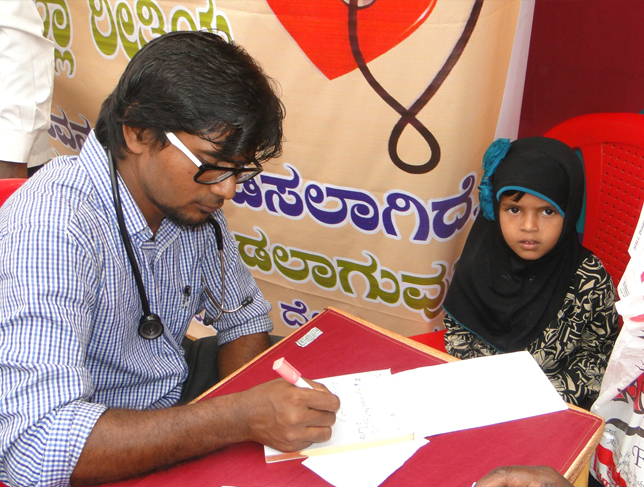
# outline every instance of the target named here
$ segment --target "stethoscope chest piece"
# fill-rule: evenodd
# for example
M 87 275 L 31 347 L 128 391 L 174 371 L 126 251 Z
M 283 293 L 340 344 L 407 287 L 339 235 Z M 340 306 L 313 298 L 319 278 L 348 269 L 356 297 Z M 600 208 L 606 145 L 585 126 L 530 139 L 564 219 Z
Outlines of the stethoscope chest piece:
M 138 330 L 140 336 L 145 339 L 150 340 L 156 339 L 163 334 L 163 326 L 160 317 L 153 313 L 151 313 L 140 318 Z

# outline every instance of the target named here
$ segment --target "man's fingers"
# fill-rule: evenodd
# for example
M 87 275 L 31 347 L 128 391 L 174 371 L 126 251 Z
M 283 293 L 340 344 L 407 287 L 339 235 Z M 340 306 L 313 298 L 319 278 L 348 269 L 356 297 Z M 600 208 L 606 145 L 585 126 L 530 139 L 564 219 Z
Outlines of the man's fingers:
M 307 430 L 307 434 L 308 438 L 314 443 L 322 443 L 330 440 L 332 435 L 332 429 L 329 425 L 329 427 L 309 427 Z
M 292 439 L 288 436 L 278 443 L 274 448 L 285 452 L 298 451 L 302 450 L 316 443 L 322 443 L 331 440 L 332 431 L 331 427 L 321 427 L 313 426 L 305 428 L 303 432 Z
M 314 387 L 313 391 L 308 390 L 307 405 L 312 409 L 330 412 L 334 414 L 340 409 L 340 401 L 338 397 L 328 391 L 328 389 L 322 385 L 311 381 L 306 381 Z
M 308 427 L 330 427 L 334 425 L 336 420 L 336 416 L 334 412 L 326 411 L 315 409 L 310 409 L 309 417 L 306 423 Z

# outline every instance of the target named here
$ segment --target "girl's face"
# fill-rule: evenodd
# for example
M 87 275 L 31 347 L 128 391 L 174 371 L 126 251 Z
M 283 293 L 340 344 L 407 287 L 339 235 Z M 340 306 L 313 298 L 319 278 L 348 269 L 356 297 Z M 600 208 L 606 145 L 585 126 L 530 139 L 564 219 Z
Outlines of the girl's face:
M 521 258 L 527 260 L 536 260 L 547 254 L 556 244 L 561 234 L 564 218 L 553 205 L 542 199 L 527 193 L 517 202 L 512 199 L 516 195 L 501 195 L 499 209 L 499 222 L 504 239 L 510 248 Z

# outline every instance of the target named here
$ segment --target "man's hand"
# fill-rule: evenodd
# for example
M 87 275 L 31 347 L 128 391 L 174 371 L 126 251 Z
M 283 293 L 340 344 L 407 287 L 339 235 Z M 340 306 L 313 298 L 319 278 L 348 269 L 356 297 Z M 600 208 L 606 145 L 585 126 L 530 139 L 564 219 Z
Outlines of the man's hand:
M 575 487 L 554 469 L 546 466 L 531 467 L 527 466 L 511 466 L 509 467 L 501 467 L 493 470 L 488 474 L 476 483 L 476 487 Z
M 320 384 L 309 382 L 315 389 L 300 389 L 282 379 L 278 379 L 242 392 L 218 397 L 187 405 L 163 409 L 141 411 L 109 409 L 100 417 L 91 432 L 72 475 L 72 485 L 83 485 L 109 482 L 139 475 L 234 444 L 246 441 L 256 441 L 284 451 L 297 451 L 314 443 L 328 440 L 331 435 L 331 426 L 335 421 L 335 414 L 340 405 L 339 399 Z
M 312 444 L 329 440 L 331 436 L 331 426 L 335 423 L 336 413 L 341 405 L 339 399 L 328 391 L 323 385 L 307 381 L 314 389 L 297 388 L 283 379 L 277 379 L 260 385 L 242 393 L 239 411 L 245 418 L 248 429 L 249 440 L 255 441 L 283 451 L 298 451 Z

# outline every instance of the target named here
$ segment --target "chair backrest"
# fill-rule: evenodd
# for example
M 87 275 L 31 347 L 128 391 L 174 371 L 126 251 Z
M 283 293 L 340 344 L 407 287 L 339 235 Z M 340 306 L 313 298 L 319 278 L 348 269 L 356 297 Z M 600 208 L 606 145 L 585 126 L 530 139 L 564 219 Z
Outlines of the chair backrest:
M 7 199 L 28 179 L 17 179 L 0 179 L 0 206 L 2 206 Z M 0 481 L 0 487 L 7 487 L 7 486 Z
M 628 248 L 638 221 L 644 198 L 644 115 L 633 113 L 599 113 L 574 117 L 552 128 L 545 135 L 559 140 L 580 151 L 583 158 L 586 178 L 586 205 L 583 244 L 599 257 L 617 286 L 629 261 Z
M 409 338 L 416 341 L 424 344 L 447 354 L 446 350 L 444 338 L 447 330 L 443 329 L 437 331 L 411 336 Z
M 11 194 L 21 186 L 28 179 L 0 179 L 0 207 L 8 199 Z

